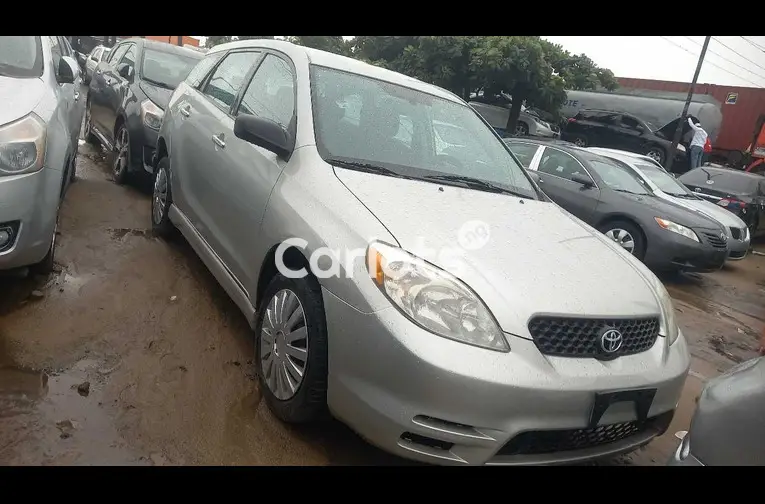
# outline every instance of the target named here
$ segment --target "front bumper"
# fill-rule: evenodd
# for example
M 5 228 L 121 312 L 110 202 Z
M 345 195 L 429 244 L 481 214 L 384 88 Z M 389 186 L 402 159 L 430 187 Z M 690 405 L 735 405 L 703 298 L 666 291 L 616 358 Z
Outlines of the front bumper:
M 10 245 L 0 249 L 0 270 L 9 269 L 26 266 L 39 262 L 45 257 L 52 241 L 61 194 L 63 171 L 44 167 L 41 171 L 29 174 L 0 177 L 0 228 L 9 223 L 14 232 L 14 237 Z
M 332 341 L 329 358 L 328 405 L 333 414 L 370 442 L 387 451 L 403 457 L 437 464 L 499 464 L 504 465 L 569 463 L 611 456 L 631 451 L 645 444 L 665 429 L 677 405 L 690 363 L 689 353 L 683 335 L 670 347 L 663 336 L 646 352 L 609 361 L 542 356 L 532 341 L 507 334 L 512 352 L 502 353 L 478 348 L 436 336 L 416 326 L 393 307 L 368 314 L 360 312 L 328 291 L 322 290 L 328 327 Z M 610 443 L 561 451 L 550 449 L 549 438 L 544 442 L 545 450 L 535 450 L 532 439 L 565 430 L 583 433 L 587 428 L 597 392 L 657 388 L 647 418 L 657 420 L 657 429 L 643 431 Z M 632 403 L 613 404 L 602 416 L 598 426 L 635 422 L 636 413 Z M 524 443 L 518 443 L 522 433 Z
M 153 175 L 154 168 L 152 162 L 158 138 L 158 131 L 145 126 L 138 116 L 131 123 L 130 133 L 131 155 L 131 168 L 137 171 L 141 169 Z
M 745 258 L 748 253 L 751 244 L 749 238 L 742 240 L 734 239 L 731 237 L 728 239 L 729 251 L 728 261 L 737 261 Z
M 723 266 L 728 257 L 729 251 L 728 240 L 722 241 L 719 230 L 711 229 L 694 229 L 701 242 L 696 242 L 671 231 L 658 230 L 648 237 L 648 242 L 644 262 L 648 267 L 658 270 L 677 270 L 707 272 L 718 270 Z

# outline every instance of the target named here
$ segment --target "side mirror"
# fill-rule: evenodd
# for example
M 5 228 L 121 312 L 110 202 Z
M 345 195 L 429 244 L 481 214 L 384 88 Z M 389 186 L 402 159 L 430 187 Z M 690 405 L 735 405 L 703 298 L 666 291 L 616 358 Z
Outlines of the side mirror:
M 128 80 L 132 79 L 133 72 L 133 68 L 128 65 L 123 63 L 118 66 L 117 70 L 119 75 L 124 78 Z
M 56 73 L 56 79 L 59 84 L 73 83 L 79 74 L 79 67 L 76 61 L 71 56 L 62 56 L 59 61 Z
M 592 182 L 588 177 L 578 174 L 577 175 L 573 175 L 571 179 L 572 181 L 580 184 L 586 189 L 593 187 L 593 183 Z
M 259 146 L 272 152 L 281 158 L 287 160 L 290 156 L 294 148 L 294 140 L 289 132 L 288 132 L 280 125 L 273 121 L 255 116 L 250 114 L 240 113 L 236 118 L 234 125 L 234 132 L 235 136 L 255 145 Z

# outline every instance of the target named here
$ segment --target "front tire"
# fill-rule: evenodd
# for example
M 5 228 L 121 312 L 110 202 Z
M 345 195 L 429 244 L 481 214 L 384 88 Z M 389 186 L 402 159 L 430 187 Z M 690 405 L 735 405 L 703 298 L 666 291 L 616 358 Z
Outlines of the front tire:
M 120 185 L 127 183 L 130 175 L 129 171 L 130 163 L 130 141 L 129 134 L 124 124 L 119 127 L 115 136 L 115 148 L 114 157 L 112 165 L 114 182 Z
M 57 209 L 56 221 L 53 232 L 51 244 L 45 257 L 39 262 L 30 266 L 30 270 L 35 274 L 46 275 L 52 272 L 55 266 L 55 259 L 56 239 L 58 231 L 58 224 L 59 220 L 58 215 L 58 211 Z
M 638 259 L 642 261 L 645 255 L 646 249 L 646 244 L 642 232 L 639 227 L 628 221 L 616 220 L 605 223 L 599 226 L 598 230 L 614 241 Z
M 89 100 L 86 107 L 85 115 L 85 119 L 83 135 L 86 142 L 94 146 L 100 146 L 100 142 L 93 132 L 92 124 L 91 109 L 91 105 Z
M 516 126 L 515 133 L 516 136 L 528 136 L 529 134 L 529 130 L 528 126 L 524 123 L 519 121 Z
M 581 148 L 583 148 L 587 147 L 588 143 L 586 137 L 582 136 L 576 136 L 572 138 L 571 142 L 575 144 L 577 146 Z
M 318 281 L 312 276 L 293 280 L 278 273 L 266 288 L 257 316 L 255 340 L 255 360 L 258 371 L 259 384 L 269 409 L 281 420 L 288 423 L 306 423 L 322 419 L 326 414 L 328 354 L 327 328 L 321 290 Z
M 663 148 L 656 146 L 651 146 L 646 149 L 645 155 L 653 159 L 663 166 L 667 158 L 666 153 Z
M 169 210 L 172 203 L 172 195 L 170 181 L 170 167 L 169 158 L 163 157 L 158 163 L 155 171 L 151 210 L 152 220 L 152 229 L 155 234 L 165 237 L 169 237 L 175 230 L 174 226 L 169 218 Z

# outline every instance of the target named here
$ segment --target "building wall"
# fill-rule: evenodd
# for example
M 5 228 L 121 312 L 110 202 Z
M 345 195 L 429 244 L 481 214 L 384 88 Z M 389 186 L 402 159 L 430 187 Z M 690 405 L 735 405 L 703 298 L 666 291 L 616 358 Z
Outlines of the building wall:
M 748 87 L 726 86 L 710 84 L 696 84 L 693 94 L 705 94 L 710 95 L 717 99 L 722 105 L 723 120 L 714 147 L 723 150 L 746 150 L 753 139 L 758 118 L 765 113 L 765 89 Z M 618 78 L 621 87 L 630 88 L 687 93 L 691 83 L 630 78 Z M 729 93 L 739 93 L 735 104 L 725 103 Z
M 172 44 L 173 45 L 178 45 L 178 36 L 144 36 L 144 38 L 158 41 Z M 192 45 L 199 48 L 199 41 L 191 36 L 182 36 L 182 45 Z

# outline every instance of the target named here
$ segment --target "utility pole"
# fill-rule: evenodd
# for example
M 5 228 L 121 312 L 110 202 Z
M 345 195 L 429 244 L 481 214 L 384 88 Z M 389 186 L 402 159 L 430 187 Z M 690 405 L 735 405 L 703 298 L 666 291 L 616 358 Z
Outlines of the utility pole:
M 687 115 L 697 81 L 705 56 L 711 36 L 706 36 L 699 58 L 693 79 L 689 89 L 687 98 L 681 115 L 677 125 L 666 164 L 666 170 L 671 173 L 672 167 L 677 146 L 680 140 L 684 126 L 687 121 Z

